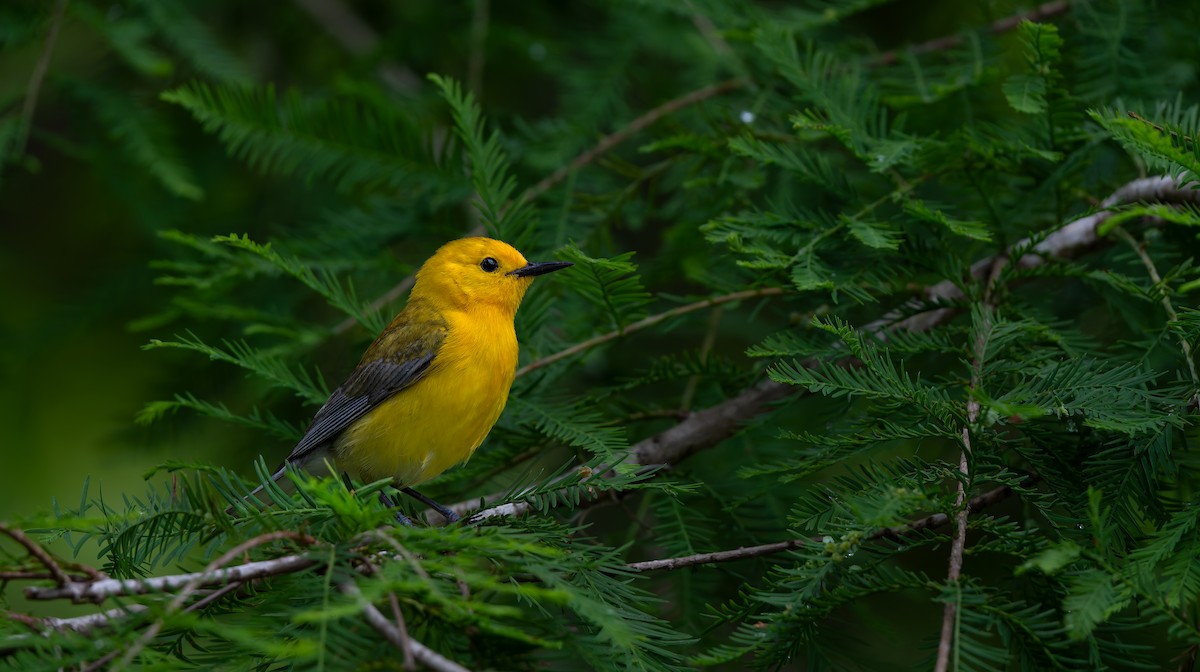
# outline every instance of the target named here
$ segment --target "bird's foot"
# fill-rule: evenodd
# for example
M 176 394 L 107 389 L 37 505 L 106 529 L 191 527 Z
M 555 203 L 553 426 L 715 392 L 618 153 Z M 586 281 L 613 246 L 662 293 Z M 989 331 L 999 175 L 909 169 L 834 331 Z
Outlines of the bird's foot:
M 461 520 L 461 515 L 449 508 L 443 505 L 413 489 L 408 487 L 404 487 L 399 489 L 404 493 L 423 503 L 432 508 L 445 518 L 448 525 L 456 523 Z
M 408 527 L 414 527 L 414 522 L 403 513 L 386 493 L 381 491 L 379 497 L 382 503 L 389 509 L 395 509 L 394 514 L 395 519 L 398 524 Z

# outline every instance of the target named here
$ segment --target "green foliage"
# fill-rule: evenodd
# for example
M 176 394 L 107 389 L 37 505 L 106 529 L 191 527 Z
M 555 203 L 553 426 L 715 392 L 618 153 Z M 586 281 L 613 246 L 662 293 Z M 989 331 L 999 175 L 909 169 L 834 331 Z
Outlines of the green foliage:
M 113 597 L 87 610 L 136 607 L 101 630 L 31 632 L 17 618 L 0 618 L 0 668 L 73 669 L 130 651 L 134 668 L 363 669 L 405 655 L 367 616 L 377 611 L 422 645 L 470 669 L 930 669 L 944 641 L 948 670 L 1156 669 L 1189 664 L 1200 647 L 1196 436 L 1200 194 L 1200 79 L 1196 3 L 1103 0 L 1045 5 L 1037 16 L 1018 3 L 758 2 L 751 0 L 443 4 L 333 3 L 364 18 L 365 33 L 298 5 L 136 1 L 119 7 L 73 0 L 31 119 L 24 90 L 0 89 L 0 166 L 6 204 L 87 173 L 90 210 L 132 220 L 140 254 L 152 250 L 155 295 L 120 315 L 148 340 L 146 357 L 170 371 L 136 420 L 195 438 L 214 457 L 167 462 L 142 494 L 86 491 L 78 504 L 14 521 L 39 543 L 66 542 L 77 563 L 137 581 L 224 565 L 284 559 L 303 565 L 217 594 L 217 585 Z M 291 470 L 277 483 L 268 474 L 398 306 L 419 263 L 448 239 L 479 230 L 512 242 L 530 259 L 573 261 L 573 268 L 535 281 L 517 318 L 522 368 L 501 419 L 471 461 L 420 487 L 479 515 L 438 528 L 412 500 L 397 503 L 418 525 L 395 526 L 386 482 L 360 484 Z M 0 61 L 13 73 L 33 69 L 53 15 L 35 2 L 0 8 Z M 2 544 L 0 570 L 23 575 L 47 571 L 23 546 Z M 735 550 L 734 555 L 641 572 L 629 563 Z
M 509 163 L 502 147 L 499 132 L 487 133 L 482 113 L 472 94 L 463 90 L 460 84 L 452 79 L 431 75 L 430 79 L 439 89 L 451 108 L 457 137 L 462 141 L 467 157 L 475 193 L 474 205 L 481 217 L 489 235 L 519 244 L 521 235 L 528 225 L 527 219 L 531 216 L 530 206 L 522 199 L 514 203 L 517 186 L 516 179 L 509 172 Z
M 1152 120 L 1144 119 L 1132 112 L 1124 114 L 1112 109 L 1090 111 L 1090 116 L 1127 148 L 1142 158 L 1151 170 L 1166 171 L 1174 177 L 1195 175 L 1200 167 L 1200 152 L 1194 139 L 1200 128 L 1200 108 L 1194 105 L 1184 109 L 1177 103 L 1172 105 L 1159 102 Z
M 628 252 L 606 259 L 591 258 L 574 246 L 569 246 L 561 250 L 555 255 L 578 265 L 578 273 L 571 273 L 565 281 L 575 293 L 592 304 L 592 310 L 603 315 L 614 329 L 620 330 L 644 316 L 646 307 L 653 299 L 645 289 L 637 272 L 637 265 L 631 262 L 634 253 Z
M 396 108 L 368 98 L 336 97 L 320 100 L 304 100 L 296 90 L 279 97 L 273 86 L 253 88 L 198 82 L 162 93 L 163 100 L 189 110 L 208 132 L 216 134 L 230 153 L 262 171 L 297 176 L 307 180 L 326 180 L 343 190 L 399 190 L 418 195 L 427 190 L 455 188 L 456 183 L 446 172 L 445 162 L 428 147 L 431 141 L 421 136 L 416 120 L 399 113 Z
M 208 356 L 211 360 L 224 362 L 243 368 L 271 386 L 290 390 L 303 400 L 313 404 L 323 404 L 330 391 L 318 374 L 313 374 L 302 368 L 293 369 L 279 357 L 255 348 L 243 341 L 226 341 L 220 347 L 206 344 L 192 333 L 170 341 L 152 339 L 144 348 L 151 349 L 171 348 L 189 350 Z

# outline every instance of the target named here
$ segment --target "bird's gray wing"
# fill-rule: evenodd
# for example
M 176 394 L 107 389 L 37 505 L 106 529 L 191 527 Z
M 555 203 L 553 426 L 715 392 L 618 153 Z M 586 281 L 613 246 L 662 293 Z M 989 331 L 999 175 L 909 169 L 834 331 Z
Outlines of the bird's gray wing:
M 435 359 L 446 332 L 444 323 L 395 324 L 369 348 L 364 360 L 318 411 L 305 434 L 289 454 L 286 462 L 300 462 L 314 451 L 330 443 L 348 427 L 390 397 L 411 386 L 427 373 Z

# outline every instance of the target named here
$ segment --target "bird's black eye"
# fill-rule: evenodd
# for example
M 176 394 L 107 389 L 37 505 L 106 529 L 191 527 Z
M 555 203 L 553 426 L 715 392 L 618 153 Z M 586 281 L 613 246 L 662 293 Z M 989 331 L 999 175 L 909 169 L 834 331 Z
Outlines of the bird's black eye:
M 480 263 L 480 268 L 486 272 L 491 273 L 495 271 L 499 268 L 499 263 L 493 257 L 486 257 Z

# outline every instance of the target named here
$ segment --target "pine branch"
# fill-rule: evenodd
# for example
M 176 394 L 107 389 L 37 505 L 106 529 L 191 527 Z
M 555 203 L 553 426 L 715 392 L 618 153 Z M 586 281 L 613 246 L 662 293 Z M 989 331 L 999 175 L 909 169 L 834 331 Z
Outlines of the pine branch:
M 706 86 L 667 102 L 645 113 L 617 131 L 604 137 L 592 148 L 582 153 L 524 192 L 518 199 L 517 203 L 527 203 L 535 200 L 575 171 L 589 164 L 624 141 L 668 115 L 692 105 L 740 87 L 744 83 L 739 80 L 729 80 L 718 84 Z M 415 276 L 410 275 L 368 305 L 371 311 L 377 311 L 400 298 L 413 284 Z M 344 320 L 333 329 L 335 334 L 345 333 L 355 325 L 354 320 Z M 463 235 L 469 236 L 482 235 L 485 229 L 480 225 Z
M 109 598 L 159 592 L 174 593 L 174 598 L 166 609 L 167 613 L 178 610 L 195 591 L 203 586 L 224 584 L 221 588 L 188 607 L 185 611 L 198 610 L 252 580 L 304 571 L 321 563 L 307 555 L 292 555 L 229 567 L 222 566 L 254 547 L 284 538 L 310 545 L 316 543 L 313 538 L 290 531 L 278 531 L 257 536 L 238 545 L 218 557 L 202 572 L 158 577 L 142 580 L 101 580 L 90 583 L 65 583 L 54 589 L 28 588 L 25 594 L 32 599 L 46 600 L 68 598 L 77 603 L 85 600 L 99 602 Z M 447 672 L 469 672 L 401 631 L 370 603 L 351 580 L 338 585 L 341 591 L 356 598 L 369 624 L 391 642 L 431 669 Z M 7 614 L 39 633 L 46 630 L 69 631 L 87 634 L 98 628 L 111 627 L 114 621 L 147 612 L 149 607 L 135 604 L 117 607 L 103 612 L 65 619 L 32 617 L 17 613 Z M 156 636 L 165 623 L 161 617 L 148 628 L 134 645 L 125 651 L 120 667 L 129 665 L 144 646 Z M 2 527 L 3 531 L 22 543 L 32 555 L 38 556 L 41 549 L 18 530 Z M 84 669 L 101 669 L 111 662 L 123 651 L 118 648 Z
M 39 99 L 41 87 L 47 73 L 67 7 L 67 0 L 57 0 L 52 12 L 50 24 L 42 49 L 31 76 L 22 105 L 18 135 L 13 144 L 12 156 L 16 157 L 24 154 Z
M 1016 268 L 1027 269 L 1043 265 L 1047 258 L 1069 259 L 1107 244 L 1099 234 L 1100 226 L 1116 213 L 1113 208 L 1120 205 L 1134 203 L 1200 204 L 1200 183 L 1177 180 L 1169 176 L 1156 176 L 1134 180 L 1122 186 L 1101 202 L 1095 212 L 1075 220 L 1053 231 L 1015 262 Z M 866 330 L 888 330 L 927 331 L 949 320 L 958 311 L 953 308 L 941 308 L 916 313 L 904 318 L 902 311 L 895 311 L 866 326 Z M 920 308 L 927 303 L 955 303 L 965 298 L 958 281 L 946 280 L 926 288 L 922 293 L 923 301 L 909 303 L 908 308 Z M 973 263 L 970 272 L 972 279 L 982 281 L 993 267 L 996 257 L 990 257 Z M 1029 249 L 1033 239 L 1025 238 L 1011 246 L 1003 256 L 1009 257 L 1015 251 Z
M 808 543 L 819 542 L 819 539 L 790 539 L 785 541 L 736 549 L 630 563 L 625 567 L 630 570 L 640 572 L 671 570 L 699 565 L 713 564 L 769 555 L 797 549 Z M 900 526 L 880 529 L 867 536 L 866 540 L 890 539 L 899 540 L 912 533 L 943 526 L 949 523 L 951 519 L 946 513 L 935 513 Z M 975 497 L 969 502 L 967 508 L 970 512 L 975 512 L 1001 501 L 1013 494 L 1012 487 L 1002 486 Z
M 403 652 L 410 651 L 415 659 L 430 668 L 439 672 L 470 672 L 470 670 L 448 659 L 412 638 L 387 619 L 374 605 L 367 601 L 355 584 L 348 582 L 339 585 L 339 590 L 357 598 L 369 624 L 389 641 Z
M 263 544 L 282 539 L 288 539 L 307 544 L 316 542 L 309 536 L 289 531 L 277 531 L 260 535 L 244 542 L 227 551 L 209 564 L 205 571 L 200 573 L 184 584 L 166 608 L 163 615 L 154 621 L 133 644 L 124 650 L 124 654 L 113 669 L 124 669 L 130 665 L 141 651 L 155 638 L 165 625 L 166 616 L 180 609 L 187 600 L 206 580 L 206 575 L 210 574 L 250 549 Z M 113 651 L 83 668 L 86 671 L 104 669 L 123 652 L 120 648 Z
M 731 399 L 689 416 L 674 427 L 636 444 L 631 450 L 631 464 L 635 466 L 673 465 L 695 453 L 716 445 L 733 434 L 741 423 L 764 412 L 767 406 L 790 395 L 792 386 L 768 380 L 759 383 Z M 1103 210 L 1070 222 L 1051 233 L 1016 262 L 1017 267 L 1030 268 L 1043 264 L 1049 258 L 1070 258 L 1101 246 L 1102 240 L 1097 234 L 1097 227 L 1113 214 L 1108 208 L 1129 202 L 1200 203 L 1200 191 L 1166 176 L 1137 179 L 1123 186 L 1102 202 Z M 881 335 L 893 330 L 928 331 L 951 319 L 956 311 L 947 307 L 913 315 L 898 322 L 893 315 L 870 323 L 863 330 Z M 465 517 L 473 512 L 472 518 L 478 520 L 491 517 L 523 515 L 533 509 L 529 502 L 512 502 L 488 508 L 480 509 L 505 497 L 499 493 L 480 498 L 459 502 L 448 508 Z M 954 281 L 942 281 L 924 292 L 932 304 L 940 299 L 962 298 L 963 294 Z M 977 280 L 990 274 L 998 259 L 1011 256 L 1006 253 L 976 262 L 972 267 L 972 274 Z M 1032 241 L 1026 238 L 1009 249 L 1027 249 Z M 426 511 L 426 520 L 441 520 L 436 512 Z M 603 477 L 603 471 L 592 477 Z
M 732 436 L 744 421 L 765 411 L 772 403 L 790 395 L 795 388 L 766 381 L 722 403 L 685 417 L 674 427 L 633 446 L 627 466 L 646 468 L 673 465 Z M 1018 254 L 1029 248 L 1033 251 L 1014 262 L 1023 267 L 1037 266 L 1050 257 L 1072 256 L 1102 244 L 1096 228 L 1112 214 L 1105 209 L 1066 225 L 1035 246 L 1027 240 L 1017 244 Z M 179 583 L 170 583 L 170 577 L 140 581 L 119 581 L 112 585 L 113 594 L 138 594 L 153 590 L 178 591 L 186 602 L 202 584 L 220 588 L 195 604 L 211 601 L 257 577 L 238 574 L 238 566 L 189 575 Z M 736 300 L 784 293 L 781 288 L 763 288 L 716 297 L 672 309 L 576 345 L 526 366 L 521 375 L 618 338 L 622 334 L 653 326 L 673 317 Z M 1196 202 L 1196 192 L 1170 178 L 1153 178 L 1130 183 L 1104 201 L 1102 208 L 1142 199 L 1166 202 Z M 966 480 L 958 482 L 955 547 L 952 551 L 950 582 L 958 580 L 961 569 L 965 529 L 971 506 L 965 502 Z M 947 310 L 935 310 L 915 317 L 905 328 L 927 330 L 944 323 L 955 313 Z M 318 561 L 300 556 L 273 566 L 260 576 L 299 571 L 309 568 Z M 515 502 L 483 511 L 474 518 L 521 514 L 534 508 L 529 502 Z M 994 284 L 999 264 L 992 259 L 977 263 L 971 272 L 976 279 L 990 274 L 989 286 Z M 903 326 L 904 322 L 880 321 L 868 326 L 867 331 L 881 333 Z M 935 297 L 939 291 L 952 291 L 962 298 L 958 285 L 949 281 L 930 288 L 925 295 Z M 967 454 L 971 438 L 965 427 L 960 470 L 967 479 Z M 164 625 L 157 619 L 138 644 L 144 647 Z M 75 595 L 68 589 L 60 596 L 76 600 L 101 599 L 90 593 Z M 974 408 L 968 408 L 969 424 L 978 419 L 979 405 L 973 401 Z M 612 471 L 601 468 L 592 478 L 606 478 Z M 521 198 L 537 197 L 536 185 Z M 137 656 L 136 646 L 125 658 L 131 661 Z M 927 520 L 941 519 L 933 517 L 913 522 L 914 528 Z M 182 607 L 174 602 L 168 612 Z M 978 387 L 977 377 L 972 378 L 972 387 Z M 788 542 L 773 551 L 786 550 Z M 239 569 L 255 569 L 252 563 Z M 368 620 L 378 621 L 368 612 Z M 471 510 L 468 504 L 461 512 Z M 977 356 L 982 352 L 977 343 Z
M 991 24 L 988 29 L 992 35 L 1001 35 L 1014 29 L 1024 21 L 1041 21 L 1067 12 L 1070 8 L 1071 0 L 1056 0 L 1041 5 L 1030 10 L 999 19 Z M 904 49 L 885 52 L 868 62 L 872 66 L 885 66 L 897 63 L 903 54 L 923 54 L 949 50 L 962 44 L 964 40 L 960 34 L 954 34 L 933 39 Z
M 566 358 L 585 351 L 602 344 L 657 324 L 668 319 L 706 308 L 719 306 L 727 303 L 750 298 L 781 295 L 783 290 L 777 287 L 769 287 L 761 289 L 746 290 L 702 300 L 652 315 L 630 324 L 621 329 L 614 330 L 587 340 L 526 365 L 515 373 L 517 378 Z
M 526 191 L 522 197 L 523 201 L 533 201 L 574 172 L 587 165 L 619 144 L 668 115 L 695 104 L 738 88 L 744 85 L 744 81 L 733 79 L 712 85 L 706 86 L 669 101 L 639 116 L 617 131 L 604 137 L 592 148 L 580 154 Z
M 0 532 L 8 536 L 26 548 L 30 554 L 45 566 L 60 588 L 65 588 L 73 585 L 73 581 L 54 558 L 39 545 L 18 529 L 12 528 L 7 525 L 0 523 Z
M 959 462 L 959 476 L 956 480 L 955 529 L 950 555 L 947 582 L 961 591 L 959 584 L 963 565 L 970 508 L 964 505 L 966 501 L 966 492 L 972 480 L 970 465 L 972 454 L 971 432 L 978 420 L 981 407 L 976 394 L 982 382 L 982 372 L 993 325 L 993 297 L 1000 273 L 1008 262 L 1007 257 L 1001 256 L 995 259 L 988 274 L 974 340 L 972 368 L 967 397 L 967 422 L 961 429 L 962 445 Z M 948 600 L 944 606 L 942 628 L 935 665 L 935 672 L 945 672 L 949 669 L 952 647 L 958 639 L 958 602 Z
M 1144 244 L 1140 244 L 1122 227 L 1118 225 L 1109 230 L 1129 245 L 1143 263 L 1155 287 L 1162 287 L 1161 303 L 1170 323 L 1177 323 L 1179 318 L 1166 287 L 1162 288 L 1163 280 L 1153 260 L 1149 255 Z M 1190 343 L 1186 337 L 1180 337 L 1179 344 L 1186 361 L 1195 392 L 1192 397 L 1192 407 L 1200 406 L 1200 381 Z
M 692 455 L 715 445 L 734 434 L 741 423 L 766 411 L 769 405 L 790 395 L 794 390 L 789 386 L 765 381 L 720 404 L 692 414 L 672 428 L 635 444 L 629 451 L 630 457 L 624 464 L 631 467 L 654 467 L 674 465 Z M 469 513 L 471 521 L 480 521 L 488 518 L 523 515 L 533 509 L 533 505 L 526 501 L 512 502 L 478 511 L 480 499 L 458 502 L 450 508 L 464 517 Z M 605 478 L 612 469 L 600 468 L 588 480 Z M 494 495 L 481 500 L 485 502 L 498 500 L 504 495 Z M 427 511 L 426 519 L 436 520 L 438 513 Z

